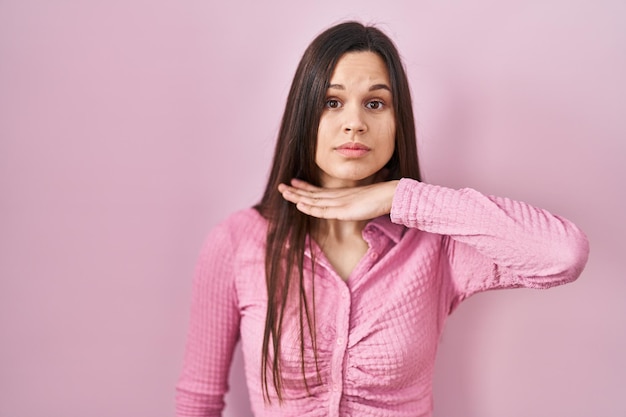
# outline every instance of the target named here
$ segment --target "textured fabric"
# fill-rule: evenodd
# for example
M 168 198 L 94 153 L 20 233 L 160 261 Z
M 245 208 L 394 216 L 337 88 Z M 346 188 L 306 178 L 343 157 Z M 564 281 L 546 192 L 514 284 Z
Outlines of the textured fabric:
M 437 345 L 446 317 L 464 299 L 474 293 L 491 289 L 517 287 L 547 288 L 574 280 L 581 272 L 588 257 L 588 243 L 584 234 L 568 221 L 523 203 L 502 198 L 488 197 L 472 189 L 455 190 L 403 178 L 397 188 L 390 215 L 373 219 L 362 232 L 370 248 L 345 282 L 339 277 L 315 242 L 307 250 L 307 259 L 314 255 L 314 280 L 319 372 L 322 378 L 317 380 L 312 349 L 306 349 L 306 371 L 311 395 L 307 396 L 302 379 L 297 306 L 287 312 L 294 319 L 283 324 L 282 357 L 286 402 L 280 407 L 276 399 L 269 404 L 263 402 L 260 379 L 261 351 L 267 298 L 264 271 L 264 252 L 267 223 L 254 209 L 248 209 L 234 214 L 211 232 L 202 250 L 194 281 L 191 320 L 183 371 L 177 386 L 177 416 L 219 416 L 224 405 L 223 401 L 233 349 L 239 338 L 243 349 L 247 382 L 255 416 L 349 416 L 370 417 L 430 416 L 432 411 L 432 381 Z M 310 288 L 312 277 L 310 262 L 305 262 L 305 279 Z

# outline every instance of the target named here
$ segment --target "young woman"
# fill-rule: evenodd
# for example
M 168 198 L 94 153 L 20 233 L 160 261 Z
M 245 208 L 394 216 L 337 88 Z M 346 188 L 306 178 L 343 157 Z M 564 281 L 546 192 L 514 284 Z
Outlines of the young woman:
M 518 201 L 484 195 L 472 189 L 454 190 L 420 182 L 413 115 L 407 78 L 394 43 L 378 29 L 351 22 L 332 27 L 318 36 L 306 50 L 294 77 L 278 137 L 272 168 L 263 198 L 257 206 L 234 214 L 210 233 L 200 257 L 194 282 L 191 321 L 183 372 L 178 385 L 177 416 L 220 416 L 234 345 L 241 339 L 252 406 L 256 416 L 430 416 L 432 411 L 432 380 L 436 349 L 446 317 L 469 295 L 490 289 L 521 287 L 546 288 L 575 280 L 586 263 L 589 245 L 583 233 L 566 220 Z

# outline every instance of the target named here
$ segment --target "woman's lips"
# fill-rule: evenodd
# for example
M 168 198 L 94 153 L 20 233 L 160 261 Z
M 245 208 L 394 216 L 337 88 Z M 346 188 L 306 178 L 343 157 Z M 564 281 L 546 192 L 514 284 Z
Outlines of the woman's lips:
M 371 149 L 365 145 L 358 143 L 350 142 L 342 145 L 334 149 L 342 155 L 349 158 L 358 158 L 363 156 L 367 154 Z

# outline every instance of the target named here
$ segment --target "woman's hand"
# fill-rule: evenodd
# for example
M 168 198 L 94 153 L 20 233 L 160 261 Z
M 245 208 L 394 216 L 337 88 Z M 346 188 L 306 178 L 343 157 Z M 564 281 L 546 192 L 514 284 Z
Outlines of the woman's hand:
M 351 221 L 369 220 L 382 215 L 390 213 L 394 194 L 398 184 L 398 180 L 376 183 L 369 185 L 350 188 L 323 188 L 314 186 L 304 181 L 293 179 L 290 186 L 285 184 L 280 184 L 278 188 L 284 199 L 295 204 L 298 210 L 311 216 L 323 219 L 333 219 Z

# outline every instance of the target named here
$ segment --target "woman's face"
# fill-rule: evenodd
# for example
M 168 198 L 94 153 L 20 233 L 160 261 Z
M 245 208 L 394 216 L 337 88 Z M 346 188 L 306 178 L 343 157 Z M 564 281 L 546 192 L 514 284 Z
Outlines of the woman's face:
M 395 143 L 395 123 L 391 89 L 387 68 L 379 55 L 372 52 L 351 52 L 343 55 L 339 60 L 331 77 L 325 100 L 325 107 L 320 120 L 317 139 L 315 161 L 320 170 L 321 185 L 329 188 L 348 187 L 368 184 L 375 181 L 375 176 L 386 164 L 393 155 Z

